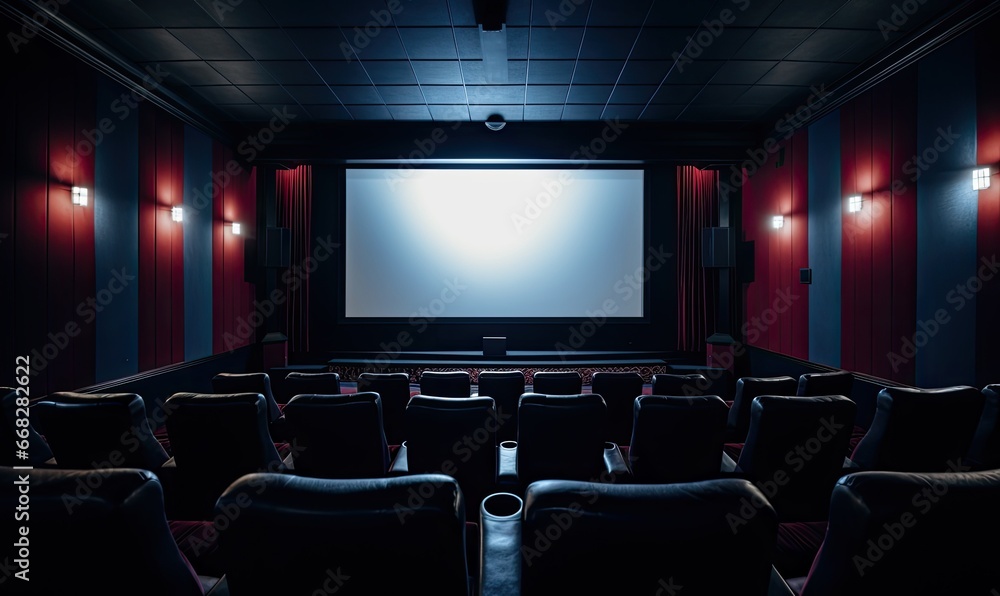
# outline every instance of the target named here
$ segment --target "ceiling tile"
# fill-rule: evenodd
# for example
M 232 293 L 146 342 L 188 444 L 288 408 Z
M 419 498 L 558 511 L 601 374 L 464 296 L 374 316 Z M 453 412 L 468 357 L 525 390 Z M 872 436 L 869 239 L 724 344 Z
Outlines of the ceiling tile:
M 429 110 L 426 105 L 389 105 L 388 108 L 391 115 L 394 120 L 431 120 L 432 118 Z
M 209 27 L 217 25 L 215 19 L 199 4 L 193 0 L 178 0 L 167 2 L 160 0 L 132 0 L 132 2 L 146 13 L 162 27 Z
M 326 83 L 332 85 L 365 84 L 372 84 L 369 76 L 364 67 L 357 61 L 348 62 L 343 60 L 336 60 L 332 61 L 314 61 L 312 64 Z
M 600 59 L 625 58 L 629 56 L 639 34 L 639 28 L 622 28 L 588 27 L 584 36 L 583 47 L 579 56 L 583 59 Z
M 711 80 L 712 84 L 754 84 L 778 63 L 774 61 L 757 61 L 741 60 L 739 61 L 729 61 L 719 69 Z
M 528 80 L 529 84 L 567 84 L 571 81 L 576 62 L 572 60 L 531 60 L 528 70 Z
M 336 104 L 340 103 L 339 98 L 332 92 L 330 88 L 324 85 L 314 85 L 312 86 L 289 86 L 285 87 L 286 91 L 300 104 Z
M 309 113 L 315 118 L 322 120 L 352 120 L 352 115 L 343 105 L 313 105 L 309 107 Z
M 274 27 L 276 24 L 267 11 L 257 0 L 222 1 L 216 0 L 195 0 L 214 21 L 227 28 L 238 27 Z
M 763 28 L 757 30 L 740 49 L 739 58 L 749 60 L 781 60 L 812 34 L 812 29 L 785 29 Z
M 638 27 L 643 24 L 654 0 L 636 0 L 625 2 L 618 0 L 593 0 L 593 6 L 590 12 L 590 23 L 605 26 L 631 26 Z
M 420 87 L 424 97 L 429 104 L 467 104 L 467 97 L 465 87 L 461 86 L 444 86 L 426 85 Z
M 701 90 L 703 86 L 697 85 L 663 85 L 653 96 L 652 103 L 659 104 L 685 104 L 691 101 Z
M 631 59 L 674 60 L 674 54 L 679 53 L 684 49 L 687 43 L 686 37 L 694 33 L 693 29 L 654 27 L 644 27 L 640 33 L 635 47 L 631 55 Z
M 525 87 L 520 85 L 514 86 L 486 85 L 488 86 L 466 86 L 470 104 L 486 104 L 490 105 L 505 104 L 524 103 Z
M 193 87 L 200 95 L 209 101 L 214 104 L 237 104 L 252 103 L 254 102 L 236 87 L 231 85 L 220 85 L 218 86 L 207 86 Z
M 532 10 L 531 23 L 534 28 L 577 27 L 586 26 L 588 19 L 588 14 L 591 9 L 592 0 L 531 0 L 530 5 Z
M 632 121 L 637 120 L 645 107 L 645 103 L 641 104 L 609 104 L 602 114 L 601 119 L 621 120 Z
M 575 74 L 572 81 L 573 85 L 580 84 L 614 84 L 618 79 L 624 65 L 624 61 L 618 61 L 580 60 L 577 65 Z
M 640 113 L 639 120 L 648 120 L 671 121 L 676 119 L 679 114 L 683 111 L 686 105 L 664 105 L 650 104 Z
M 386 104 L 424 104 L 425 100 L 420 87 L 413 85 L 382 85 L 377 87 L 382 98 Z
M 748 85 L 714 85 L 710 84 L 705 86 L 694 99 L 690 102 L 695 105 L 726 106 L 733 104 L 750 88 Z
M 390 61 L 363 61 L 362 65 L 375 84 L 396 84 L 413 85 L 417 83 L 413 70 L 409 62 L 404 60 L 394 60 Z
M 845 4 L 848 0 L 811 0 L 807 2 L 786 0 L 780 4 L 776 10 L 762 24 L 767 27 L 819 27 Z
M 572 85 L 570 89 L 569 97 L 566 103 L 579 104 L 603 104 L 607 103 L 613 87 L 609 85 Z
M 667 74 L 675 62 L 669 61 L 629 60 L 626 64 L 623 72 L 619 81 L 620 84 L 659 84 Z
M 289 103 L 293 101 L 290 95 L 281 86 L 275 85 L 246 85 L 240 86 L 241 92 L 257 103 Z
M 702 84 L 706 83 L 712 79 L 725 62 L 716 60 L 699 60 L 689 63 L 679 61 L 668 74 L 666 82 L 672 84 Z
M 261 60 L 296 60 L 301 58 L 301 54 L 289 36 L 283 31 L 279 29 L 243 29 L 233 28 L 228 31 L 254 59 Z
M 831 84 L 849 71 L 851 66 L 847 64 L 835 63 L 805 62 L 798 62 L 784 61 L 775 66 L 772 70 L 759 80 L 758 84 L 773 85 L 797 85 L 806 86 L 823 83 Z
M 571 104 L 567 104 L 564 109 L 562 119 L 565 120 L 599 120 L 604 109 L 604 104 L 598 104 L 581 105 Z
M 170 33 L 172 34 L 197 55 L 204 60 L 243 60 L 252 58 L 228 33 L 220 29 L 189 28 L 187 29 L 171 29 Z
M 146 28 L 157 27 L 158 23 L 144 11 L 128 0 L 91 0 L 85 3 L 75 2 L 65 2 L 60 11 L 63 15 L 68 17 L 82 26 L 91 29 L 96 28 L 137 27 Z
M 434 120 L 449 121 L 465 121 L 469 120 L 469 111 L 467 105 L 429 105 L 429 109 Z
M 524 106 L 524 120 L 547 121 L 557 121 L 561 119 L 563 108 L 563 104 L 555 105 L 529 105 Z
M 530 104 L 564 104 L 569 89 L 569 85 L 528 85 L 526 92 L 526 101 Z
M 412 61 L 411 66 L 416 76 L 417 81 L 422 85 L 459 85 L 463 83 L 462 74 L 459 65 L 456 61 Z
M 374 86 L 332 86 L 333 93 L 345 104 L 373 104 L 382 105 L 385 104 Z
M 519 121 L 523 120 L 523 105 L 485 105 L 481 106 L 469 106 L 471 121 L 485 121 L 491 114 L 500 114 L 507 121 Z
M 805 97 L 810 92 L 807 87 L 798 86 L 776 85 L 756 85 L 747 90 L 739 99 L 739 103 L 763 105 L 778 105 L 797 102 Z
M 647 104 L 658 87 L 655 85 L 617 85 L 611 95 L 610 102 L 617 104 Z
M 278 83 L 290 85 L 297 85 L 320 84 L 324 82 L 313 66 L 309 62 L 303 61 L 261 61 L 260 63 L 274 78 Z
M 580 27 L 551 29 L 547 28 L 533 28 L 531 34 L 529 42 L 529 59 L 576 59 L 579 53 L 581 41 L 584 29 Z
M 243 85 L 273 84 L 275 81 L 265 68 L 255 61 L 213 61 L 208 63 L 234 84 Z
M 115 48 L 122 50 L 125 54 L 138 61 L 181 61 L 198 59 L 197 55 L 188 48 L 179 40 L 164 29 L 122 29 L 114 31 L 109 40 Z
M 485 75 L 481 61 L 462 61 L 462 66 L 465 85 L 483 85 L 487 84 Z M 507 62 L 508 68 L 508 79 L 507 84 L 524 84 L 526 75 L 527 61 L 515 61 L 511 60 Z M 533 66 L 536 63 L 532 61 Z
M 455 60 L 457 56 L 454 36 L 451 28 L 399 28 L 398 32 L 407 55 L 412 60 Z
M 714 10 L 714 3 L 687 1 L 665 2 L 661 0 L 654 3 L 647 23 L 648 25 L 682 27 L 696 27 L 704 20 L 713 16 L 719 12 Z
M 161 64 L 162 69 L 171 75 L 167 78 L 174 77 L 184 83 L 191 85 L 220 85 L 229 84 L 228 80 L 208 64 L 202 61 L 189 61 L 185 62 L 170 62 Z
M 452 20 L 449 0 L 397 0 L 400 9 L 395 12 L 393 19 L 396 25 L 400 27 L 409 26 L 450 26 Z M 456 1 L 456 5 L 461 4 Z M 471 4 L 467 5 L 471 9 Z
M 795 61 L 848 62 L 859 63 L 865 60 L 881 46 L 886 42 L 878 31 L 838 30 L 820 29 L 816 31 L 785 58 Z
M 386 106 L 382 105 L 348 105 L 347 108 L 355 119 L 360 120 L 391 120 L 391 115 Z

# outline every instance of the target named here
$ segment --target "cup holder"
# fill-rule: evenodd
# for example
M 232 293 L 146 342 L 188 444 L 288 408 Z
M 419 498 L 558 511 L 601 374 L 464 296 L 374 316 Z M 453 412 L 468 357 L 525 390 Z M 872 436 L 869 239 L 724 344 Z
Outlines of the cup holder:
M 517 441 L 509 440 L 500 442 L 500 447 L 503 449 L 516 449 L 517 445 Z
M 511 518 L 520 516 L 523 505 L 522 499 L 516 495 L 509 493 L 494 493 L 483 500 L 481 507 L 483 515 L 498 519 Z
M 604 449 L 607 450 L 617 449 L 617 445 L 615 443 L 611 442 L 605 442 L 604 445 Z

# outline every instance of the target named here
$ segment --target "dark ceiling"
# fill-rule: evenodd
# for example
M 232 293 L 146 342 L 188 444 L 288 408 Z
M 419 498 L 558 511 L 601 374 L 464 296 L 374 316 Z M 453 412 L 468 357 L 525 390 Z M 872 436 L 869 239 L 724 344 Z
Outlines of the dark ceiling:
M 329 131 L 331 125 L 375 121 L 483 121 L 497 113 L 509 122 L 618 120 L 670 124 L 673 130 L 764 130 L 808 99 L 814 86 L 830 91 L 858 85 L 899 55 L 912 41 L 976 2 L 940 0 L 514 0 L 478 4 L 478 0 L 360 0 L 345 2 L 270 0 L 74 0 L 61 6 L 52 21 L 62 34 L 120 68 L 159 67 L 170 74 L 165 81 L 169 101 L 203 124 L 230 132 L 266 122 L 276 110 L 294 113 L 296 125 Z M 35 6 L 26 1 L 14 5 L 26 12 Z

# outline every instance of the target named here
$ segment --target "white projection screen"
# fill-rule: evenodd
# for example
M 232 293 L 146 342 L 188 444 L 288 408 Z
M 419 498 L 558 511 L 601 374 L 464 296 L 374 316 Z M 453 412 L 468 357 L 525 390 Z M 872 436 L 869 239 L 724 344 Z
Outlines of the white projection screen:
M 364 169 L 346 170 L 345 221 L 345 318 L 536 318 L 643 317 L 644 203 L 643 171 L 620 169 Z

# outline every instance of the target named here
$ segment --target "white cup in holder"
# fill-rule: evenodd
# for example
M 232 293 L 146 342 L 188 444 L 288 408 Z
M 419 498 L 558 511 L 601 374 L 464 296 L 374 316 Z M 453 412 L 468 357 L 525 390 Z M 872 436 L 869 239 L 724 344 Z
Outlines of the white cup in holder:
M 515 449 L 517 446 L 517 441 L 508 440 L 506 441 L 502 441 L 499 446 L 503 449 Z
M 511 493 L 494 493 L 485 498 L 482 502 L 481 506 L 483 515 L 496 519 L 508 519 L 520 516 L 523 506 L 523 502 L 521 498 Z

